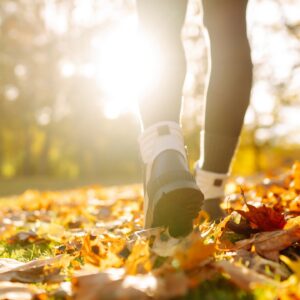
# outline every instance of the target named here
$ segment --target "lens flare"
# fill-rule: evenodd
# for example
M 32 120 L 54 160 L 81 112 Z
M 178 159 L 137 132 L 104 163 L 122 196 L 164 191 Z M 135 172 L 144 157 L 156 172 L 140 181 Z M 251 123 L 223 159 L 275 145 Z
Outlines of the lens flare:
M 160 53 L 144 34 L 138 34 L 136 28 L 138 26 L 132 27 L 123 26 L 110 31 L 104 39 L 100 48 L 100 53 L 97 53 L 95 60 L 96 70 L 96 77 L 98 82 L 105 94 L 106 100 L 104 106 L 104 112 L 107 118 L 117 118 L 123 112 L 135 112 L 137 108 L 137 101 L 142 94 L 159 79 L 160 69 Z

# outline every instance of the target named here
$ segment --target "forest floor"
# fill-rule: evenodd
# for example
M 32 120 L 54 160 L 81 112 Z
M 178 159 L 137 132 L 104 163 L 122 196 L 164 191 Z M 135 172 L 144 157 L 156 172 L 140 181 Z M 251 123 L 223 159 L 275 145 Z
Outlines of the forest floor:
M 96 186 L 57 192 L 43 192 L 30 190 L 18 196 L 1 199 L 0 211 L 0 299 L 18 300 L 37 299 L 77 299 L 83 300 L 110 299 L 229 299 L 300 299 L 300 163 L 295 163 L 294 167 L 277 177 L 268 177 L 255 184 L 239 178 L 228 183 L 227 188 L 228 196 L 223 204 L 229 215 L 218 224 L 209 222 L 204 213 L 200 213 L 194 224 L 194 230 L 188 237 L 180 239 L 171 238 L 165 229 L 161 228 L 143 230 L 143 202 L 141 185 L 106 187 Z

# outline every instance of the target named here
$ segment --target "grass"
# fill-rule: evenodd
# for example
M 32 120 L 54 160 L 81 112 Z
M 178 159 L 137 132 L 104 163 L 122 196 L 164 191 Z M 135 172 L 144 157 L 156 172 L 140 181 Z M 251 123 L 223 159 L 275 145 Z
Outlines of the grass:
M 195 289 L 189 291 L 188 295 L 176 300 L 200 300 L 198 299 L 205 300 L 254 300 L 255 298 L 253 294 L 240 289 L 235 286 L 226 278 L 222 276 L 219 276 L 214 279 L 206 281 L 199 285 L 199 287 Z
M 0 245 L 0 257 L 3 258 L 9 258 L 24 262 L 28 262 L 38 258 L 48 257 L 54 255 L 53 249 L 53 245 L 50 243 L 42 243 L 38 244 L 34 243 L 25 245 L 23 244 L 16 243 L 12 245 L 2 242 Z

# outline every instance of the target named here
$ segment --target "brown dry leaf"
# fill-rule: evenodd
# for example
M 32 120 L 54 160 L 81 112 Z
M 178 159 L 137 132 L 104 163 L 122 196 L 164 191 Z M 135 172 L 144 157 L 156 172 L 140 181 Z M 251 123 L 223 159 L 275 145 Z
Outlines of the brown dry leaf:
M 266 258 L 271 260 L 278 261 L 279 259 L 279 252 L 285 249 L 290 246 L 294 243 L 300 240 L 300 226 L 296 226 L 288 230 L 284 230 L 280 232 L 276 232 L 264 233 L 259 234 L 254 242 L 255 249 L 258 254 Z
M 135 275 L 135 276 L 130 275 L 125 277 L 122 283 L 122 287 L 126 288 L 135 289 L 147 296 L 156 299 L 167 299 L 176 298 L 182 296 L 186 294 L 188 290 L 188 280 L 185 274 L 181 272 L 177 272 L 175 273 L 169 273 L 162 277 L 157 277 L 152 274 L 153 273 Z M 133 298 L 128 297 L 129 300 Z
M 13 259 L 7 258 L 1 258 L 0 261 L 0 274 L 4 272 L 9 271 L 17 267 L 25 265 L 24 264 L 24 263 Z
M 79 256 L 80 252 L 82 248 L 82 239 L 76 237 L 72 237 L 74 238 L 71 238 L 65 243 L 57 247 L 56 248 L 55 254 L 58 255 L 66 253 L 67 254 L 75 256 Z
M 235 256 L 233 257 L 235 262 L 241 262 L 249 268 L 256 272 L 257 272 L 264 275 L 268 277 L 272 277 L 274 274 L 279 275 L 281 279 L 285 279 L 289 277 L 291 273 L 286 267 L 286 266 L 280 263 L 268 260 L 260 256 L 255 253 L 248 251 L 242 249 L 237 251 Z M 268 267 L 268 269 L 265 268 Z
M 7 240 L 7 243 L 12 244 L 19 243 L 23 245 L 28 244 L 37 243 L 41 243 L 47 241 L 44 239 L 39 237 L 35 232 L 31 231 L 25 232 L 26 231 L 22 231 L 20 232 L 19 232 L 15 235 L 14 235 Z
M 49 259 L 39 260 L 35 260 L 28 263 L 21 263 L 16 261 L 10 260 L 6 260 L 4 266 L 4 259 L 2 262 L 3 268 L 0 269 L 0 281 L 16 281 L 25 283 L 48 282 L 59 282 L 65 279 L 64 277 L 59 275 L 61 268 L 69 264 L 69 260 L 65 255 L 61 255 Z
M 122 273 L 121 275 L 116 269 L 115 273 L 112 269 L 111 273 L 107 272 L 93 274 L 89 275 L 79 276 L 75 277 L 72 281 L 73 285 L 74 299 L 79 300 L 85 299 L 86 300 L 97 300 L 101 298 L 101 300 L 138 299 L 145 300 L 150 298 L 144 293 L 132 287 L 123 287 Z
M 150 273 L 146 274 L 132 275 L 123 276 L 122 272 L 113 269 L 107 272 L 80 276 L 73 278 L 74 299 L 97 300 L 100 298 L 104 300 L 106 299 L 110 300 L 137 299 L 163 299 L 179 297 L 185 295 L 188 290 L 188 279 L 184 273 L 170 273 L 162 277 L 158 277 Z
M 262 285 L 269 284 L 275 286 L 279 284 L 275 281 L 244 266 L 233 263 L 231 263 L 228 261 L 220 261 L 215 263 L 215 267 L 221 270 L 229 275 L 231 280 L 239 287 L 246 290 L 250 291 L 253 287 L 254 285 L 258 285 L 258 284 Z
M 249 239 L 239 241 L 235 243 L 232 249 L 238 250 L 241 249 L 249 249 L 253 246 L 255 246 L 255 251 L 260 255 L 266 258 L 274 261 L 278 261 L 279 257 L 279 252 L 285 249 L 290 246 L 294 243 L 300 240 L 300 225 L 297 225 L 287 230 L 280 230 L 269 232 L 264 232 L 256 234 Z

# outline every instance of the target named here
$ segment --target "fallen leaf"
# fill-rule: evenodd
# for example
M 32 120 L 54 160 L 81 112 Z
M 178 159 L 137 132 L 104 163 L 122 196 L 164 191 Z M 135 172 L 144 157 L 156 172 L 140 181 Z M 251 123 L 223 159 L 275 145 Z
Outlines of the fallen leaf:
M 254 242 L 255 249 L 258 254 L 264 257 L 275 261 L 279 261 L 279 252 L 285 249 L 290 246 L 294 243 L 300 240 L 300 226 L 296 226 L 288 230 L 284 230 L 280 232 L 276 232 L 265 233 L 259 234 L 257 238 Z
M 268 277 L 280 276 L 280 279 L 287 279 L 291 274 L 291 273 L 287 268 L 286 266 L 280 263 L 269 260 L 264 258 L 260 256 L 254 252 L 247 251 L 242 249 L 237 251 L 235 256 L 234 257 L 234 261 L 239 262 L 241 262 L 249 268 L 254 271 L 264 275 Z
M 232 282 L 242 289 L 244 289 L 250 291 L 253 287 L 254 286 L 260 284 L 260 285 L 269 284 L 274 286 L 278 286 L 278 283 L 275 281 L 244 266 L 236 264 L 237 263 L 231 263 L 227 261 L 220 261 L 215 263 L 215 267 L 222 269 L 221 270 L 229 275 Z
M 208 243 L 210 244 L 205 243 L 205 239 L 200 237 L 197 233 L 193 233 L 183 243 L 179 245 L 177 251 L 174 256 L 175 259 L 179 261 L 180 265 L 183 269 L 188 270 L 199 267 L 199 265 L 207 262 L 213 259 L 213 256 L 216 250 L 215 243 Z
M 148 299 L 163 299 L 180 297 L 185 295 L 188 290 L 188 280 L 184 273 L 179 272 L 167 274 L 162 277 L 156 276 L 150 273 L 146 274 L 130 275 L 123 277 L 121 273 L 115 272 L 112 270 L 108 272 L 74 277 L 73 279 L 74 295 L 74 299 L 81 300 L 81 299 L 90 300 L 106 300 L 141 299 L 141 300 Z
M 269 232 L 263 232 L 255 234 L 252 238 L 240 241 L 235 243 L 232 249 L 238 250 L 239 249 L 250 249 L 252 245 L 255 247 L 255 251 L 260 255 L 266 258 L 271 260 L 278 261 L 279 259 L 279 252 L 287 248 L 296 242 L 300 240 L 300 224 L 287 230 L 280 230 Z
M 43 222 L 39 222 L 39 225 L 37 229 L 37 234 L 41 237 L 47 240 L 53 240 L 51 241 L 61 242 L 65 236 L 65 238 L 66 238 L 70 236 L 70 235 L 65 229 L 63 226 L 56 224 Z
M 14 283 L 5 281 L 4 282 L 0 282 L 0 300 L 29 300 L 33 299 L 34 294 L 39 291 L 37 291 L 27 285 L 18 283 Z
M 22 263 L 17 261 L 11 260 L 2 260 L 1 262 L 3 267 L 0 270 L 0 281 L 16 281 L 25 283 L 48 282 L 48 281 L 57 282 L 64 280 L 64 276 L 59 276 L 60 271 L 63 266 L 69 264 L 69 260 L 65 255 L 61 255 L 52 258 L 40 260 L 36 260 L 26 263 Z
M 267 207 L 265 205 L 258 207 L 252 206 L 254 205 L 247 204 L 248 211 L 239 210 L 235 210 L 240 214 L 248 221 L 253 229 L 257 229 L 261 231 L 272 231 L 280 229 L 283 229 L 286 223 L 286 221 L 282 212 L 275 211 L 273 208 Z
M 117 253 L 119 253 L 124 245 L 124 241 L 121 241 L 116 238 L 112 238 L 112 242 L 109 241 L 109 237 L 107 235 L 107 239 L 101 239 L 99 236 L 91 234 L 87 234 L 83 241 L 83 244 L 81 250 L 81 254 L 85 262 L 92 264 L 101 268 L 102 269 L 117 267 L 119 267 L 122 265 L 123 261 L 122 257 L 118 256 Z
M 140 239 L 138 239 L 133 246 L 131 252 L 126 261 L 125 264 L 126 273 L 130 275 L 134 275 L 138 273 L 144 273 L 149 272 L 152 268 L 152 263 L 150 260 L 150 250 L 148 242 Z
M 25 232 L 26 231 L 23 231 L 19 232 L 15 235 L 14 235 L 7 240 L 7 243 L 12 244 L 19 243 L 23 245 L 37 243 L 41 243 L 47 241 L 44 239 L 39 237 L 35 232 L 31 231 Z
M 280 260 L 284 262 L 294 273 L 297 277 L 300 282 L 300 260 L 298 256 L 296 259 L 297 260 L 292 260 L 289 258 L 283 255 L 281 255 L 280 258 Z
M 85 299 L 86 300 L 99 300 L 101 295 L 101 300 L 134 299 L 150 299 L 143 292 L 139 291 L 134 288 L 124 288 L 122 285 L 122 275 L 118 272 L 111 274 L 108 272 L 79 276 L 73 278 L 72 280 L 74 295 L 74 299 L 77 300 Z

